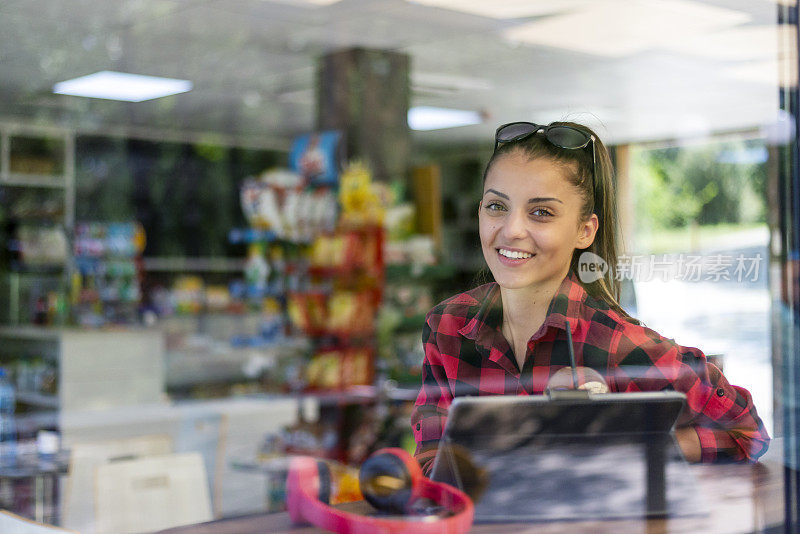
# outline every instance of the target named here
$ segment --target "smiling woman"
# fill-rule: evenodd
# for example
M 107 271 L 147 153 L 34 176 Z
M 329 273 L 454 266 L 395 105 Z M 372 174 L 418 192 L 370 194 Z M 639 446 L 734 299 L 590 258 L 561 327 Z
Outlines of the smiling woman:
M 570 346 L 578 365 L 603 378 L 612 392 L 678 390 L 688 398 L 675 435 L 685 457 L 691 461 L 753 461 L 765 452 L 770 440 L 746 389 L 731 385 L 699 349 L 678 345 L 632 319 L 619 305 L 619 286 L 615 271 L 617 260 L 617 224 L 613 172 L 608 152 L 595 133 L 576 123 L 554 123 L 548 126 L 519 122 L 498 128 L 494 153 L 485 170 L 483 195 L 479 205 L 479 231 L 483 255 L 495 281 L 445 300 L 428 313 L 423 330 L 424 359 L 421 386 L 412 420 L 417 447 L 416 455 L 426 473 L 431 469 L 452 398 L 463 395 L 528 395 L 545 393 L 558 371 L 570 365 Z M 585 253 L 593 261 L 602 262 L 603 268 L 587 277 L 577 268 Z
M 495 162 L 487 174 L 484 196 L 479 206 L 479 228 L 484 257 L 497 282 L 504 288 L 525 290 L 536 293 L 558 286 L 567 274 L 573 253 L 577 249 L 585 249 L 591 244 L 597 231 L 598 219 L 594 213 L 584 220 L 580 214 L 582 201 L 579 191 L 562 178 L 562 170 L 543 158 L 532 160 L 523 152 L 513 152 Z

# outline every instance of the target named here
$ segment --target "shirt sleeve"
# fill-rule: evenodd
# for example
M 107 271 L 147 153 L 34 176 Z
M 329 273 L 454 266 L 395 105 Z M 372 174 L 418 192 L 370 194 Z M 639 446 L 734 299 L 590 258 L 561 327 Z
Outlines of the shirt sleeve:
M 691 426 L 697 431 L 701 446 L 701 462 L 754 462 L 767 451 L 770 438 L 756 410 L 749 392 L 741 387 L 731 385 L 716 366 L 707 362 L 705 355 L 697 348 L 683 347 L 646 329 L 642 340 L 628 340 L 633 344 L 622 351 L 625 356 L 620 360 L 612 389 L 619 391 L 648 391 L 670 389 L 686 394 L 687 405 L 676 426 Z
M 421 371 L 422 385 L 416 400 L 411 420 L 413 433 L 416 443 L 415 457 L 420 464 L 425 475 L 429 475 L 433 466 L 433 462 L 444 427 L 448 410 L 453 398 L 436 340 L 436 333 L 431 327 L 431 314 L 429 313 L 423 326 L 422 341 L 425 354 Z
M 710 390 L 707 402 L 692 423 L 700 439 L 701 449 L 701 462 L 727 461 L 743 461 L 754 462 L 767 451 L 770 438 L 753 404 L 751 394 L 744 388 L 730 384 L 719 369 L 708 362 L 706 368 Z

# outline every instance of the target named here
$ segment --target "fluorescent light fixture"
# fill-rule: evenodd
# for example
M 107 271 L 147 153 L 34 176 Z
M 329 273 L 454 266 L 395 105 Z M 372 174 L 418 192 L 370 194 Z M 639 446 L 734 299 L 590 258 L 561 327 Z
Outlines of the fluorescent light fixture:
M 418 131 L 425 131 L 479 124 L 483 121 L 480 112 L 473 111 L 424 106 L 417 106 L 408 110 L 408 122 L 410 129 Z
M 527 44 L 541 45 L 600 56 L 615 57 L 630 55 L 693 36 L 732 27 L 749 21 L 752 17 L 746 13 L 685 0 L 629 0 L 623 3 L 616 0 L 597 0 L 581 10 L 554 16 L 513 27 L 503 34 L 510 40 Z
M 790 57 L 754 62 L 750 62 L 734 67 L 729 67 L 723 70 L 725 75 L 742 82 L 749 82 L 767 85 L 775 88 L 779 87 L 796 87 L 798 84 L 798 70 L 796 60 Z
M 269 0 L 272 1 L 276 1 L 285 4 L 294 5 L 298 5 L 302 7 L 313 6 L 325 6 L 334 4 L 339 2 L 342 0 Z
M 192 81 L 109 71 L 102 71 L 81 77 L 57 83 L 53 86 L 53 92 L 58 94 L 134 102 L 139 102 L 190 91 L 193 86 Z
M 489 2 L 485 0 L 407 0 L 413 3 L 431 7 L 446 9 L 474 15 L 498 19 L 508 19 L 548 15 L 572 9 L 589 3 L 589 0 L 550 0 L 546 2 L 537 2 L 529 0 L 505 0 L 501 2 Z
M 745 26 L 712 33 L 700 34 L 687 39 L 675 40 L 663 47 L 667 49 L 688 55 L 726 61 L 735 61 L 769 59 L 777 57 L 779 44 L 786 42 L 796 43 L 796 26 L 787 24 L 777 25 L 769 25 Z

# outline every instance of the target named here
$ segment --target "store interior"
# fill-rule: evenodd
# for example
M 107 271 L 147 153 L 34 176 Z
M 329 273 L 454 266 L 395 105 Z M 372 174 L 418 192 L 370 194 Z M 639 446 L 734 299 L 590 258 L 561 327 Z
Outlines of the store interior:
M 781 407 L 773 347 L 775 287 L 767 274 L 779 248 L 772 181 L 780 163 L 778 149 L 791 140 L 794 119 L 782 109 L 781 90 L 797 86 L 797 25 L 777 23 L 786 3 L 775 0 L 574 0 L 491 2 L 444 0 L 156 0 L 7 0 L 0 4 L 0 361 L 3 369 L 0 432 L 0 468 L 0 510 L 81 533 L 142 532 L 284 509 L 286 455 L 302 454 L 329 459 L 349 475 L 377 448 L 415 449 L 409 418 L 421 381 L 425 313 L 447 297 L 489 281 L 478 236 L 478 203 L 497 125 L 514 121 L 575 121 L 593 128 L 609 148 L 616 168 L 624 258 L 643 269 L 623 280 L 623 304 L 646 324 L 684 345 L 702 347 L 733 382 L 749 389 L 771 435 L 781 436 Z M 104 72 L 134 74 L 180 82 L 164 96 L 99 93 L 83 96 L 65 82 Z M 117 481 L 143 473 L 156 478 L 169 471 L 172 505 L 131 515 L 122 503 L 147 500 L 141 485 L 125 490 Z M 688 257 L 717 258 L 693 279 L 681 278 L 675 266 Z M 140 80 L 125 79 L 92 90 L 135 89 Z

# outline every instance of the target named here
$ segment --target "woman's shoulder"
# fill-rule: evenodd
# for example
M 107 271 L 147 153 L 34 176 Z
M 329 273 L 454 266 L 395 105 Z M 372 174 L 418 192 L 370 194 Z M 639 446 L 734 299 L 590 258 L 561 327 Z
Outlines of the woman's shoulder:
M 484 300 L 488 296 L 494 291 L 497 285 L 494 281 L 474 288 L 452 296 L 439 303 L 436 307 L 461 306 L 471 306 L 480 305 Z
M 590 330 L 594 330 L 592 336 L 600 335 L 606 342 L 610 351 L 620 357 L 641 355 L 643 360 L 650 362 L 659 355 L 674 351 L 678 354 L 697 353 L 698 349 L 679 345 L 676 341 L 661 334 L 640 321 L 623 313 L 605 304 L 597 307 L 591 306 L 586 306 L 584 318 L 591 324 Z M 645 354 L 650 357 L 644 358 Z
M 436 305 L 428 312 L 428 316 L 435 315 L 453 315 L 463 317 L 470 315 L 471 312 L 476 312 L 485 301 L 486 298 L 491 295 L 496 288 L 497 284 L 492 282 L 477 287 L 452 296 L 442 301 Z
M 585 299 L 583 313 L 585 318 L 590 324 L 609 329 L 624 337 L 630 338 L 644 342 L 645 340 L 656 341 L 664 340 L 665 338 L 647 326 L 639 320 L 613 307 L 603 300 L 587 294 Z

